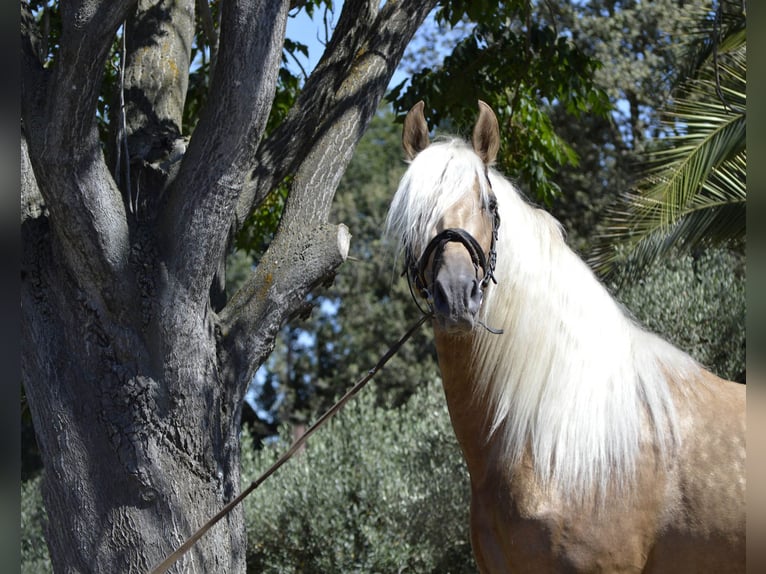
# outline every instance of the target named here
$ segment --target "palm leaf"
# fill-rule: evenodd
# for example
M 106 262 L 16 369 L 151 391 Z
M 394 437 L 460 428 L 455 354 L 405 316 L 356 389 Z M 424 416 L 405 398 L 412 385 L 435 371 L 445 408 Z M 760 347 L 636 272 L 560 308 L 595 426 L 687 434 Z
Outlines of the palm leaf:
M 687 252 L 703 245 L 743 239 L 745 231 L 746 111 L 746 45 L 738 44 L 731 52 L 718 55 L 718 75 L 708 71 L 683 85 L 682 95 L 667 110 L 664 124 L 678 133 L 661 142 L 662 146 L 651 154 L 649 166 L 636 191 L 625 195 L 608 216 L 607 228 L 598 241 L 590 262 L 601 274 L 609 275 L 618 261 L 627 259 L 628 275 L 634 275 L 659 258 L 677 248 Z
M 710 5 L 706 4 L 692 5 L 684 9 L 688 24 L 679 40 L 685 51 L 679 66 L 679 71 L 682 78 L 696 77 L 701 70 L 715 70 L 717 55 L 733 51 L 746 43 L 746 15 L 741 0 L 718 0 Z

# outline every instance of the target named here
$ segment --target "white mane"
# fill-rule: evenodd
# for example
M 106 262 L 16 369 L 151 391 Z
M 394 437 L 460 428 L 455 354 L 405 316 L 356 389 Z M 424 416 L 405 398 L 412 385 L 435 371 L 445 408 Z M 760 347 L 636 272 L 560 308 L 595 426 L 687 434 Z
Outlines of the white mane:
M 501 221 L 497 246 L 496 286 L 490 284 L 482 304 L 481 319 L 485 324 L 505 330 L 500 336 L 478 329 L 474 345 L 475 397 L 489 400 L 492 433 L 501 437 L 502 453 L 513 466 L 531 453 L 538 478 L 561 493 L 581 495 L 596 488 L 604 492 L 608 485 L 629 486 L 641 442 L 651 440 L 666 459 L 678 445 L 678 421 L 667 379 L 680 379 L 690 371 L 700 368 L 690 357 L 658 337 L 645 331 L 629 319 L 585 264 L 566 246 L 559 224 L 549 214 L 528 204 L 514 186 L 494 170 L 488 171 L 497 202 Z M 390 210 L 387 229 L 401 237 L 404 248 L 419 254 L 432 232 L 436 217 L 472 186 L 483 165 L 469 147 L 452 142 L 431 145 L 415 158 L 402 180 Z M 473 163 L 461 164 L 467 154 L 473 156 Z M 453 172 L 463 170 L 463 181 Z

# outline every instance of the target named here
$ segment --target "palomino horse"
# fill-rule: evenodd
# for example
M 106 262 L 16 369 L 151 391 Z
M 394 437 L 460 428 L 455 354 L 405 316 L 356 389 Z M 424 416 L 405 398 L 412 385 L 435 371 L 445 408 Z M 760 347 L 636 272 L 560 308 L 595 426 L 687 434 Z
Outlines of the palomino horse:
M 470 517 L 473 552 L 481 572 L 743 572 L 745 557 L 745 386 L 725 381 L 705 370 L 682 351 L 633 323 L 563 239 L 560 226 L 549 214 L 528 204 L 510 182 L 490 167 L 499 148 L 498 120 L 483 101 L 470 146 L 457 139 L 430 144 L 421 101 L 410 110 L 404 123 L 403 146 L 410 163 L 392 203 L 387 222 L 387 233 L 400 238 L 412 283 L 434 313 L 433 322 L 438 359 L 451 420 L 469 470 L 472 495 Z

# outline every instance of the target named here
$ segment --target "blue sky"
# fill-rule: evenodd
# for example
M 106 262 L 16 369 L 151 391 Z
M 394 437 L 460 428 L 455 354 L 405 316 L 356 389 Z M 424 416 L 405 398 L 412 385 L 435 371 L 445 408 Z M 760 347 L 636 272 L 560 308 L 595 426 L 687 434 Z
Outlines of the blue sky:
M 308 74 L 315 66 L 323 52 L 324 48 L 320 40 L 324 35 L 324 27 L 321 14 L 317 11 L 313 20 L 302 10 L 295 16 L 288 19 L 286 35 L 290 39 L 304 44 L 308 46 L 309 54 L 308 60 L 298 53 L 298 58 Z M 288 65 L 292 71 L 296 73 L 300 72 L 298 66 L 293 63 Z M 335 13 L 335 21 L 340 12 L 340 8 L 336 8 Z

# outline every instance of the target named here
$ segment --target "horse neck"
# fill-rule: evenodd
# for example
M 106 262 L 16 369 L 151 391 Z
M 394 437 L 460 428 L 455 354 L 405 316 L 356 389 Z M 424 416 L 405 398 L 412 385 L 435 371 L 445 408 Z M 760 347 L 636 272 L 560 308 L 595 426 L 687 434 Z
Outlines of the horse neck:
M 442 383 L 453 428 L 464 455 L 472 480 L 479 483 L 486 474 L 488 461 L 492 459 L 487 453 L 493 446 L 490 436 L 491 421 L 489 405 L 483 403 L 485 399 L 477 394 L 471 363 L 475 335 L 454 336 L 441 331 L 435 325 L 434 332 L 439 366 L 442 377 Z

